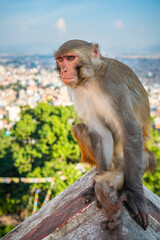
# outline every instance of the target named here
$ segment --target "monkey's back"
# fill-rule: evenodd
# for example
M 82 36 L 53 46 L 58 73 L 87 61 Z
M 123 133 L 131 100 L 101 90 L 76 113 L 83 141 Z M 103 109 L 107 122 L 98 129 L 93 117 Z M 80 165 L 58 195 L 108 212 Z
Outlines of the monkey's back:
M 103 79 L 101 82 L 105 91 L 109 91 L 107 92 L 112 95 L 112 98 L 116 105 L 121 108 L 122 107 L 121 103 L 125 97 L 126 94 L 129 94 L 130 99 L 136 116 L 139 122 L 143 132 L 144 137 L 146 138 L 150 136 L 150 109 L 149 104 L 148 95 L 142 84 L 136 75 L 131 68 L 121 62 L 118 61 L 113 59 L 108 58 L 104 58 L 107 65 L 105 73 L 105 78 L 106 80 Z

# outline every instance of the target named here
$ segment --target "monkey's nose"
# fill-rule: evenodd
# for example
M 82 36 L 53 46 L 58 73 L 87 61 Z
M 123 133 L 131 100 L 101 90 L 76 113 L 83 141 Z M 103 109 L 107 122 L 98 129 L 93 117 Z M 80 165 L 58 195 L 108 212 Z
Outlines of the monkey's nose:
M 67 67 L 65 66 L 62 67 L 62 72 L 66 73 L 67 71 Z

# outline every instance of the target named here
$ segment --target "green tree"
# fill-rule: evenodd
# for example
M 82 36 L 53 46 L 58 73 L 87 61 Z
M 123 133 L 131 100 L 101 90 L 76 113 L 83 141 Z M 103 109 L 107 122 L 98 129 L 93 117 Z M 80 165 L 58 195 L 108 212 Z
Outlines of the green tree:
M 39 103 L 36 108 L 32 109 L 30 107 L 26 107 L 22 112 L 21 116 L 21 120 L 18 121 L 14 127 L 13 131 L 13 135 L 16 140 L 13 145 L 14 152 L 13 153 L 14 164 L 18 170 L 19 174 L 24 174 L 29 172 L 33 172 L 38 167 L 44 167 L 46 162 L 51 161 L 53 164 L 53 168 L 59 158 L 67 163 L 74 161 L 75 162 L 79 161 L 79 153 L 78 146 L 76 142 L 71 133 L 71 124 L 69 119 L 75 119 L 75 113 L 72 107 L 56 107 L 52 106 L 47 103 Z
M 77 142 L 75 140 L 71 132 L 71 127 L 75 120 L 75 112 L 73 107 L 60 107 L 52 106 L 47 103 L 40 103 L 33 109 L 28 106 L 23 106 L 21 110 L 21 118 L 14 126 L 12 130 L 12 136 L 5 136 L 5 132 L 2 130 L 2 143 L 0 147 L 1 152 L 0 159 L 0 164 L 3 168 L 3 172 L 1 171 L 1 176 L 11 177 L 15 176 L 22 177 L 55 177 L 55 182 L 52 191 L 51 198 L 58 194 L 75 181 L 82 176 L 82 172 L 81 172 L 75 168 L 75 163 L 78 163 L 80 158 L 80 153 Z M 19 183 L 17 186 L 14 182 L 10 184 L 2 184 L 2 189 L 0 192 L 2 197 L 0 203 L 2 207 L 1 214 L 16 212 L 19 214 L 26 208 L 30 196 L 33 189 L 40 188 L 39 208 L 40 207 L 51 183 L 29 184 Z M 33 198 L 30 207 L 31 212 L 33 205 Z
M 12 151 L 11 143 L 12 141 L 12 137 L 10 136 L 6 136 L 5 134 L 5 130 L 3 129 L 4 130 L 0 130 L 0 138 L 1 142 L 0 147 L 0 175 L 1 177 L 8 176 L 12 175 L 13 173 L 17 174 L 18 173 L 16 169 L 13 164 Z
M 149 141 L 148 146 L 151 151 L 154 152 L 155 155 L 157 160 L 158 166 L 158 168 L 153 172 L 155 173 L 148 173 L 148 172 L 144 174 L 143 181 L 144 185 L 159 196 L 160 198 L 160 134 L 157 130 L 153 130 L 153 128 L 151 132 L 152 138 L 153 139 Z

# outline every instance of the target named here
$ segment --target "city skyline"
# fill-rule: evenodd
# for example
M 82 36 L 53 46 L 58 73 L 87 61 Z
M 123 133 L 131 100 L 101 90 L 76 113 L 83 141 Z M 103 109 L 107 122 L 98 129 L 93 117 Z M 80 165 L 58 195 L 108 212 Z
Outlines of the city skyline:
M 86 2 L 85 0 L 81 0 L 81 2 L 72 0 L 68 1 L 63 0 L 59 2 L 58 1 L 44 0 L 30 0 L 26 1 L 14 0 L 1 0 L 0 13 L 0 30 L 1 34 L 0 45 L 0 53 L 40 53 L 51 54 L 64 42 L 70 39 L 83 39 L 91 42 L 95 42 L 99 43 L 102 54 L 115 53 L 151 52 L 153 53 L 160 52 L 160 29 L 159 25 L 160 21 L 160 1 L 156 0 L 144 0 L 140 1 L 136 0 L 132 1 L 128 0 L 109 0 L 107 1 L 103 0 L 95 1 L 89 0 Z

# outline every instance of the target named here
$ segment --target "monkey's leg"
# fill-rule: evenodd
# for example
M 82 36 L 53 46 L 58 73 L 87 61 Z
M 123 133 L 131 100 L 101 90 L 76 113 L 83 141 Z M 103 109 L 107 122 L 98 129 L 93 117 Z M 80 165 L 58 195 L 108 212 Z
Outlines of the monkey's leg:
M 107 224 L 106 228 L 111 229 L 109 230 L 116 229 L 121 223 L 122 207 L 122 203 L 118 197 L 116 191 L 123 187 L 124 180 L 124 176 L 123 172 L 119 170 L 113 171 L 106 171 L 107 167 L 107 162 L 104 155 L 105 142 L 107 145 L 107 141 L 112 144 L 112 142 L 110 138 L 111 134 L 106 133 L 106 137 L 104 142 L 98 134 L 94 132 L 89 132 L 87 126 L 84 124 L 77 124 L 71 128 L 79 144 L 81 151 L 82 156 L 82 160 L 86 162 L 96 163 L 97 162 L 100 175 L 95 176 L 93 185 L 82 193 L 82 197 L 86 203 L 90 202 L 94 194 L 94 189 L 95 191 L 97 200 L 100 206 L 102 206 L 106 213 L 107 217 Z M 113 146 L 106 147 L 105 154 L 107 154 L 107 150 L 110 151 L 108 155 L 112 155 L 109 147 L 113 148 Z M 107 137 L 109 135 L 109 140 Z M 90 159 L 90 161 L 87 160 Z
M 85 124 L 81 123 L 77 123 L 79 124 L 75 124 L 72 128 L 72 131 L 77 141 L 78 141 L 81 152 L 81 160 L 84 162 L 86 162 L 93 166 L 94 165 L 96 165 L 98 168 L 98 172 L 102 173 L 100 172 L 106 171 L 107 167 L 107 165 L 106 161 L 104 157 L 102 140 L 98 133 L 94 132 L 95 131 L 90 132 Z
M 117 204 L 115 204 L 114 210 L 117 209 L 117 213 L 112 211 L 112 203 L 111 198 L 112 200 L 113 189 L 119 191 L 123 189 L 124 181 L 124 172 L 120 169 L 119 169 L 111 171 L 107 171 L 100 175 L 98 175 L 94 177 L 95 181 L 95 192 L 100 206 L 106 211 L 107 215 L 107 216 L 112 215 L 107 221 L 105 225 L 105 227 L 112 228 L 116 226 L 120 223 L 120 216 L 121 208 L 116 208 Z M 156 160 L 154 155 L 151 151 L 146 148 L 144 150 L 143 166 L 144 172 L 148 170 L 152 171 L 152 169 L 155 169 L 156 165 Z M 142 224 L 138 217 L 137 219 L 136 217 L 126 204 L 125 205 L 129 211 L 136 222 L 142 226 Z M 124 196 L 122 195 L 122 202 L 123 201 L 127 203 L 127 199 L 123 198 Z M 121 201 L 121 200 L 117 199 L 119 201 Z
M 122 218 L 121 220 L 122 214 L 122 203 L 120 199 L 117 194 L 117 190 L 118 190 L 122 189 L 124 182 L 124 176 L 123 172 L 119 170 L 114 170 L 116 171 L 107 171 L 100 175 L 98 175 L 94 177 L 95 181 L 95 193 L 99 204 L 104 210 L 108 219 L 104 225 L 106 225 L 105 228 L 110 230 L 117 229 L 121 224 L 122 226 Z
M 122 218 L 123 207 L 122 202 L 118 195 L 116 190 L 120 190 L 123 186 L 124 182 L 124 176 L 123 172 L 119 170 L 114 170 L 116 171 L 107 171 L 100 175 L 98 175 L 94 177 L 95 181 L 95 191 L 98 202 L 102 208 L 105 212 L 107 217 L 107 219 L 101 223 L 101 226 L 103 230 L 107 230 L 109 235 L 111 239 L 122 240 L 128 240 L 129 238 L 128 231 L 126 227 L 125 227 L 123 223 Z
M 102 141 L 99 135 L 95 132 L 89 132 L 88 128 L 85 124 L 81 123 L 77 124 L 76 124 L 72 127 L 72 131 L 75 137 L 79 144 L 79 146 L 81 150 L 81 157 L 82 161 L 89 163 L 89 164 L 98 166 L 98 170 L 101 174 L 101 172 L 106 170 L 107 168 L 106 162 L 105 162 L 103 154 L 103 148 Z M 82 197 L 86 203 L 89 203 L 94 195 L 94 183 L 93 181 L 93 185 L 82 193 Z
M 123 172 L 119 170 L 113 171 L 106 171 L 107 167 L 107 157 L 108 155 L 112 158 L 112 153 L 109 148 L 113 149 L 113 145 L 112 136 L 107 130 L 102 139 L 96 132 L 90 132 L 85 124 L 77 124 L 73 126 L 72 130 L 79 144 L 81 150 L 82 160 L 86 162 L 92 163 L 97 163 L 100 175 L 95 176 L 94 180 L 93 185 L 82 193 L 81 195 L 85 202 L 89 203 L 96 192 L 96 197 L 100 207 L 101 205 L 106 212 L 107 218 L 107 222 L 106 228 L 111 229 L 109 230 L 117 229 L 122 223 L 121 217 L 122 213 L 122 203 L 118 197 L 116 191 L 122 188 L 124 180 L 124 176 Z M 112 159 L 108 159 L 110 164 Z M 106 146 L 107 142 L 109 146 Z
M 118 169 L 116 170 L 110 171 L 106 171 L 100 175 L 96 175 L 94 178 L 96 182 L 102 182 L 106 184 L 108 186 L 118 191 L 122 189 L 124 184 L 124 174 L 122 170 Z
M 113 208 L 112 205 L 113 201 L 114 202 L 112 198 L 113 194 L 115 197 L 114 196 L 115 200 L 116 198 L 115 192 L 113 192 L 113 188 L 116 192 L 117 189 L 119 191 L 123 189 L 124 183 L 124 173 L 122 169 L 118 169 L 111 171 L 107 171 L 100 175 L 98 175 L 94 177 L 95 181 L 95 192 L 100 206 L 105 210 L 106 214 L 109 218 L 105 224 L 105 228 L 113 228 L 118 227 L 119 224 L 121 224 L 121 214 L 122 208 L 121 210 L 120 203 L 118 206 L 118 202 L 122 202 L 127 203 L 127 200 L 122 193 L 121 199 L 117 198 L 117 203 L 116 200 Z M 144 172 L 147 170 L 151 170 L 155 168 L 156 166 L 156 160 L 154 154 L 150 151 L 148 149 L 144 149 L 144 155 L 143 164 Z M 141 220 L 134 214 L 133 213 L 131 209 L 130 210 L 126 204 L 125 205 L 131 214 L 135 221 L 143 227 Z
M 77 141 L 79 145 L 81 152 L 81 160 L 90 164 L 91 165 L 97 165 L 96 158 L 95 160 L 94 152 L 92 148 L 91 137 L 89 136 L 88 129 L 86 125 L 82 123 L 78 123 L 73 126 L 72 129 L 73 134 Z
M 134 196 L 134 194 L 132 198 L 129 193 L 127 197 L 127 195 L 123 190 L 121 194 L 121 199 L 131 215 L 138 224 L 139 224 L 145 231 L 148 225 L 148 213 L 147 208 L 144 197 L 140 195 L 138 196 L 138 200 L 133 198 Z M 157 166 L 157 162 L 154 153 L 151 152 L 147 147 L 145 141 L 144 143 L 143 162 L 143 173 L 147 171 L 151 171 L 151 172 L 155 170 Z M 134 189 L 130 187 L 130 191 L 132 192 L 136 191 Z M 137 207 L 135 203 L 138 201 L 139 201 L 137 205 Z M 138 189 L 137 187 L 137 191 L 138 193 Z M 143 189 L 142 190 L 143 192 Z

